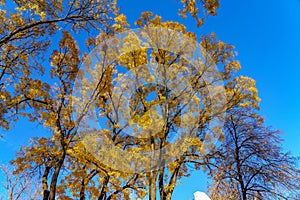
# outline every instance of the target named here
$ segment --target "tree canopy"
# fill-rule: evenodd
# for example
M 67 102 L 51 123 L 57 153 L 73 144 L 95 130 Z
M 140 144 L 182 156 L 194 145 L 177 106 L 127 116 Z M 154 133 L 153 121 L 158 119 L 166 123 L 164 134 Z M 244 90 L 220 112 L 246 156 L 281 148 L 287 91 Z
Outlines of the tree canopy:
M 164 21 L 162 17 L 150 12 L 143 12 L 134 24 L 139 28 L 132 30 L 124 14 L 120 13 L 117 0 L 33 1 L 16 0 L 11 3 L 1 0 L 0 5 L 0 66 L 0 127 L 9 131 L 11 125 L 20 118 L 27 118 L 33 123 L 41 125 L 51 135 L 47 137 L 37 134 L 26 146 L 22 146 L 11 163 L 12 170 L 4 170 L 6 177 L 6 191 L 11 200 L 27 196 L 46 200 L 89 199 L 107 200 L 120 199 L 151 199 L 171 200 L 174 189 L 182 178 L 190 175 L 192 169 L 207 169 L 213 180 L 211 187 L 212 199 L 228 198 L 237 199 L 271 199 L 277 197 L 288 198 L 299 190 L 299 172 L 296 168 L 296 160 L 283 152 L 278 132 L 264 126 L 263 120 L 257 114 L 260 101 L 254 80 L 248 77 L 236 75 L 241 67 L 236 57 L 234 46 L 219 40 L 215 33 L 199 36 L 187 30 L 186 25 L 173 21 Z M 185 19 L 189 14 L 196 22 L 196 26 L 202 26 L 206 16 L 215 15 L 220 2 L 216 0 L 183 0 L 179 2 L 182 7 L 177 13 Z M 28 191 L 33 185 L 36 189 Z

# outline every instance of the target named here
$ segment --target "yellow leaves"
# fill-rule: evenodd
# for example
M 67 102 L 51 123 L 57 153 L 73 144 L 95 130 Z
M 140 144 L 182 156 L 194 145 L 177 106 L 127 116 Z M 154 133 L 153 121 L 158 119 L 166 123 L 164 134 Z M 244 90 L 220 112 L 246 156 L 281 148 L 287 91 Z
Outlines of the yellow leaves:
M 52 2 L 52 6 L 53 4 L 54 8 L 60 11 L 64 11 L 63 10 L 62 0 L 51 0 Z M 72 3 L 76 4 L 77 1 L 72 1 Z
M 2 99 L 4 101 L 8 100 L 9 98 L 10 100 L 10 93 L 8 91 L 2 90 L 4 91 L 0 91 L 0 101 Z
M 7 11 L 5 10 L 0 9 L 0 24 L 4 24 L 8 19 L 7 20 L 6 15 Z M 0 30 L 0 34 L 4 32 L 5 31 L 2 27 Z
M 30 15 L 34 15 L 33 14 L 40 17 L 42 19 L 44 19 L 46 16 L 46 11 L 45 13 L 46 7 L 50 5 L 47 5 L 44 1 L 41 1 L 37 2 L 29 2 L 25 4 L 20 4 L 20 6 L 14 9 L 22 13 L 24 11 L 29 10 Z
M 249 107 L 251 106 L 251 102 L 247 101 L 240 104 L 240 106 L 244 108 Z
M 173 173 L 179 166 L 180 168 L 180 163 L 179 163 L 177 161 L 170 163 L 168 166 L 168 167 L 170 171 L 170 173 Z
M 222 129 L 219 135 L 219 140 L 220 142 L 224 142 L 225 140 L 225 135 L 222 131 Z
M 135 96 L 138 100 L 131 105 L 138 107 L 139 103 L 148 108 L 157 106 L 164 109 L 154 115 L 152 111 L 148 111 L 141 114 L 141 108 L 137 108 L 138 112 L 133 115 L 131 120 L 139 126 L 138 134 L 143 131 L 146 133 L 153 132 L 157 140 L 167 137 L 169 133 L 160 130 L 164 125 L 165 120 L 162 116 L 164 111 L 170 115 L 166 120 L 172 128 L 177 129 L 183 128 L 177 132 L 182 133 L 191 131 L 199 119 L 198 113 L 185 113 L 186 109 L 178 116 L 174 117 L 174 113 L 179 110 L 179 107 L 186 103 L 183 99 L 187 99 L 193 103 L 191 108 L 198 107 L 202 103 L 199 97 L 195 95 L 190 99 L 184 98 L 170 101 L 170 95 L 156 92 L 157 98 L 151 102 L 145 102 L 144 97 Z M 53 51 L 51 58 L 51 65 L 54 67 L 51 73 L 54 78 L 60 77 L 65 81 L 73 80 L 68 76 L 72 73 L 76 74 L 77 67 L 80 61 L 78 46 L 74 39 L 69 32 L 63 32 L 63 37 L 59 43 L 59 50 Z M 118 61 L 120 65 L 124 65 L 130 70 L 147 64 L 148 56 L 148 46 L 144 45 L 135 34 L 128 34 L 123 43 L 119 42 L 123 52 Z M 54 129 L 60 126 L 68 132 L 73 133 L 71 129 L 74 125 L 71 120 L 72 111 L 67 108 L 60 109 L 59 113 L 54 111 L 60 102 L 55 100 L 68 96 L 57 88 L 55 96 L 45 96 L 50 98 L 49 104 L 55 108 L 50 110 L 44 109 L 40 114 L 40 119 L 42 119 L 45 127 L 50 127 Z M 99 144 L 94 136 L 86 140 L 84 145 L 72 140 L 71 148 L 67 149 L 68 158 L 81 164 L 90 164 L 97 159 L 92 156 L 99 152 Z M 136 24 L 140 26 L 147 24 L 156 27 L 161 27 L 171 29 L 179 32 L 180 37 L 183 35 L 193 40 L 197 37 L 195 34 L 190 32 L 186 32 L 186 27 L 180 23 L 174 22 L 162 22 L 161 17 L 157 16 L 150 18 L 154 15 L 148 12 L 143 14 Z M 211 43 L 207 41 L 207 49 L 218 53 L 221 60 L 230 56 L 231 50 L 225 43 L 219 42 Z M 183 62 L 179 63 L 174 62 L 168 69 L 172 75 L 168 76 L 168 79 L 177 81 L 176 75 L 184 72 L 189 73 L 189 66 Z M 159 64 L 167 63 L 171 63 L 175 57 L 173 54 L 165 50 L 161 52 L 154 50 L 151 58 Z M 116 31 L 123 31 L 128 25 L 125 15 L 121 14 L 115 18 L 114 27 Z M 132 148 L 135 157 L 139 153 L 149 152 L 152 148 L 146 140 Z M 28 90 L 28 96 L 34 98 L 45 94 L 40 84 L 34 84 Z M 123 162 L 132 161 L 131 155 L 125 156 L 115 155 L 101 145 L 102 150 L 101 155 L 110 154 L 116 157 L 115 162 Z M 196 17 L 198 10 L 195 0 L 183 1 L 187 4 L 186 11 Z M 193 138 L 191 142 L 191 146 L 195 147 L 196 151 L 204 152 L 204 143 L 198 138 Z M 143 73 L 140 72 L 135 75 L 143 76 L 143 80 L 149 83 L 154 82 L 154 76 L 149 73 Z M 118 148 L 124 148 L 124 144 L 135 145 L 135 139 L 127 143 L 123 141 L 121 136 L 117 136 Z M 105 114 L 110 114 L 109 108 L 104 100 L 105 96 L 103 95 L 96 106 L 107 109 Z M 46 16 L 47 12 L 33 5 L 29 5 L 30 9 L 39 10 L 38 15 L 43 19 L 50 16 Z M 240 66 L 237 61 L 232 61 L 228 66 L 229 71 L 239 70 Z M 200 108 L 206 111 L 202 122 L 206 124 L 212 112 L 204 106 Z M 103 130 L 99 133 L 105 135 L 108 140 L 112 139 L 114 135 L 112 130 Z M 75 172 L 71 175 L 77 178 L 83 175 L 75 164 L 71 169 Z M 114 122 L 106 126 L 110 129 L 121 129 L 124 124 L 120 125 Z M 180 163 L 174 162 L 168 166 L 171 172 L 180 167 Z M 63 136 L 62 132 L 57 131 L 52 138 L 51 142 L 56 142 L 56 140 Z M 89 87 L 91 82 L 88 78 L 84 77 L 81 84 L 85 87 Z M 95 154 L 87 152 L 84 148 L 91 145 L 95 150 Z M 87 42 L 90 47 L 97 43 L 95 39 L 90 38 Z M 248 88 L 250 93 L 255 94 L 258 92 L 253 85 Z M 194 83 L 196 90 L 201 87 L 196 76 Z M 121 175 L 109 170 L 108 175 L 116 177 Z M 163 36 L 166 41 L 176 35 L 158 35 Z M 138 193 L 142 199 L 147 195 L 144 190 Z M 63 143 L 70 142 L 69 138 L 64 138 L 59 140 Z M 41 140 L 40 144 L 44 146 L 48 146 L 48 141 Z M 168 185 L 165 190 L 173 190 L 175 185 Z M 172 152 L 177 151 L 181 152 L 182 148 L 178 148 L 177 144 Z M 176 92 L 172 97 L 179 97 L 180 90 Z M 94 61 L 92 57 L 87 64 L 93 64 Z M 121 84 L 122 89 L 126 90 L 126 84 Z M 15 17 L 16 23 L 24 23 Z M 28 57 L 20 57 L 27 63 Z M 202 19 L 198 19 L 199 26 L 203 23 Z M 175 47 L 182 46 L 177 43 L 172 43 Z M 110 84 L 110 78 L 108 73 L 107 83 Z M 220 141 L 224 141 L 224 135 L 221 135 Z M 127 191 L 123 198 L 129 198 Z M 5 101 L 7 97 L 4 95 L 0 96 Z M 80 8 L 76 0 L 74 6 Z M 104 91 L 108 91 L 111 89 L 109 85 Z M 59 151 L 55 151 L 55 156 L 59 156 Z M 66 100 L 62 105 L 69 106 Z M 178 51 L 184 51 L 188 49 L 182 49 L 178 48 Z M 150 88 L 146 93 L 154 92 Z M 61 147 L 59 143 L 55 143 L 56 147 Z M 67 85 L 67 93 L 71 90 Z M 74 97 L 73 100 L 77 101 L 81 100 Z M 37 150 L 41 154 L 43 149 Z M 40 157 L 37 162 L 42 162 Z M 222 57 L 222 53 L 227 54 Z M 185 94 L 180 94 L 182 98 Z M 233 90 L 229 92 L 234 94 Z M 86 167 L 90 170 L 90 166 Z M 86 129 L 87 132 L 91 130 Z
M 174 189 L 176 185 L 176 183 L 172 183 L 174 184 L 167 184 L 164 188 L 166 192 L 167 190 L 167 193 L 169 193 L 174 190 Z
M 59 43 L 59 48 L 63 49 L 65 47 L 69 48 L 72 51 L 79 52 L 79 48 L 78 48 L 77 44 L 74 39 L 70 33 L 71 32 L 65 31 L 63 31 L 62 34 L 63 36 Z
M 1 93 L 0 97 L 4 102 L 6 100 L 6 96 L 2 94 Z
M 16 23 L 17 26 L 21 26 L 25 24 L 25 22 L 23 18 L 20 14 L 16 13 L 17 14 L 11 14 L 10 17 L 13 21 L 15 23 Z
M 114 24 L 113 25 L 113 26 L 117 32 L 120 32 L 124 30 L 126 26 L 127 28 L 129 25 L 127 21 L 126 16 L 123 14 L 121 14 L 116 17 L 114 19 L 116 23 Z
M 44 19 L 46 17 L 46 13 L 43 11 L 42 10 L 39 14 L 42 19 Z
M 24 6 L 21 6 L 16 8 L 14 9 L 21 12 L 24 11 L 28 9 Z
M 38 96 L 39 92 L 40 93 L 39 89 L 35 88 L 29 88 L 29 90 L 28 97 L 32 98 L 36 98 L 34 97 Z
M 196 34 L 192 32 L 186 32 L 186 36 L 192 40 L 195 41 L 196 39 Z
M 121 14 L 114 18 L 114 19 L 117 23 L 127 25 L 125 26 L 129 26 L 129 25 L 127 21 L 126 16 L 123 14 Z
M 193 138 L 192 139 L 192 140 L 190 144 L 192 146 L 196 146 L 200 147 L 203 146 L 203 143 L 199 138 L 195 137 Z
M 203 8 L 205 8 L 206 9 L 208 14 L 210 14 L 214 16 L 216 16 L 216 11 L 219 7 L 219 0 L 204 0 L 204 3 Z
M 31 3 L 29 2 L 30 3 L 26 4 L 29 9 L 34 10 L 38 10 L 39 7 L 38 4 Z
M 148 24 L 148 22 L 153 15 L 153 13 L 151 12 L 142 12 L 141 15 L 141 17 L 136 21 L 135 22 L 136 25 L 141 26 Z
M 200 16 L 201 12 L 200 11 L 200 7 L 202 6 L 203 10 L 202 12 L 204 16 L 208 15 L 212 15 L 215 16 L 216 14 L 216 10 L 219 6 L 219 0 L 206 0 L 199 2 L 195 0 L 181 0 L 182 5 L 183 3 L 183 8 L 181 9 L 179 9 L 179 16 L 180 16 L 185 19 L 186 18 L 188 13 L 196 20 L 196 24 L 198 28 L 199 27 L 204 24 L 204 17 Z
M 41 116 L 42 114 L 42 118 L 43 116 L 46 117 L 44 124 L 45 127 L 50 127 L 54 126 L 55 123 L 57 118 L 57 114 L 53 112 L 51 112 L 48 114 L 47 114 L 43 112 L 42 112 Z
M 130 197 L 130 190 L 129 189 L 125 189 L 125 191 L 123 191 L 124 199 L 125 200 L 131 200 Z
M 256 87 L 256 83 L 255 80 L 248 77 L 243 76 L 239 76 L 229 83 L 227 88 L 226 91 L 227 98 L 229 102 L 228 103 L 233 105 L 230 106 L 234 106 L 238 105 L 244 108 L 249 107 L 259 109 L 259 105 L 260 99 L 258 96 L 258 91 Z
M 148 110 L 147 112 L 142 115 L 143 116 L 136 118 L 138 119 L 134 119 L 136 120 L 138 125 L 142 127 L 147 126 L 149 126 L 150 125 L 152 121 L 150 116 L 150 112 Z
M 80 62 L 79 52 L 79 48 L 76 42 L 69 32 L 65 31 L 63 31 L 63 36 L 59 43 L 59 46 L 60 50 L 53 50 L 52 54 L 51 55 L 51 66 L 55 66 L 54 67 L 51 71 L 50 75 L 53 77 L 58 76 L 64 77 L 65 75 L 69 75 L 68 77 L 68 81 L 72 81 L 73 78 L 75 78 L 77 70 L 78 70 L 78 66 Z
M 156 14 L 153 18 L 153 13 L 151 12 L 143 12 L 140 17 L 135 23 L 135 24 L 139 26 L 143 26 L 146 25 L 150 27 L 161 28 L 171 29 L 176 32 L 178 32 L 177 31 L 185 34 L 186 32 L 186 27 L 182 24 L 177 22 L 171 21 L 162 22 L 162 17 L 157 15 Z M 194 35 L 194 34 L 190 32 L 188 36 L 192 37 L 193 39 Z M 152 37 L 155 35 L 153 34 L 150 36 Z M 162 35 L 159 36 L 162 37 Z
M 137 194 L 139 197 L 139 198 L 144 199 L 146 197 L 147 193 L 145 190 L 139 190 L 138 189 Z
M 139 116 L 135 111 L 132 115 L 130 122 L 131 126 L 134 122 L 135 123 L 139 126 L 142 127 L 146 127 L 152 124 L 153 123 L 151 113 L 152 115 L 154 114 L 155 116 L 156 112 L 152 113 L 150 112 L 152 111 L 148 111 L 144 113 L 140 116 Z
M 199 27 L 203 25 L 204 21 L 204 19 L 202 18 L 198 18 L 196 24 L 197 27 Z
M 121 65 L 125 66 L 129 69 L 131 69 L 142 65 L 147 64 L 147 56 L 146 49 L 142 49 L 138 50 L 133 50 L 129 52 L 127 50 L 124 51 L 129 53 L 122 54 L 119 58 L 119 61 Z M 129 51 L 132 47 L 128 47 Z

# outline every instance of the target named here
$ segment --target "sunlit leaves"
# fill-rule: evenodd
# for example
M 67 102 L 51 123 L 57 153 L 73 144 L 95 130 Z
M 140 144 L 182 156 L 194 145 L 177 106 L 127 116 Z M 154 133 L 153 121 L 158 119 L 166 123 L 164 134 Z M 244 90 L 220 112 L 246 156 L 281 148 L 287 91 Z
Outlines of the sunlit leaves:
M 209 16 L 207 15 L 211 15 L 215 16 L 216 15 L 216 11 L 219 7 L 219 0 L 199 0 L 201 1 L 195 0 L 181 0 L 179 1 L 183 4 L 183 8 L 181 9 L 179 9 L 179 16 L 180 16 L 185 19 L 186 17 L 187 19 L 187 14 L 190 14 L 196 21 L 197 28 L 203 25 L 205 17 Z M 202 7 L 204 9 L 199 9 Z
M 47 59 L 42 54 L 48 55 L 48 48 L 51 42 L 50 37 L 56 37 L 61 25 L 72 32 L 85 30 L 89 33 L 96 29 L 110 26 L 109 22 L 117 12 L 115 1 L 96 1 L 92 0 L 86 1 L 73 1 L 62 3 L 62 1 L 43 1 L 29 0 L 31 1 L 16 0 L 8 5 L 5 1 L 1 2 L 0 15 L 0 44 L 1 48 L 0 52 L 1 56 L 0 63 L 0 91 L 5 93 L 9 92 L 10 96 L 15 99 L 20 97 L 22 94 L 15 93 L 10 85 L 17 84 L 24 77 L 28 78 L 37 74 L 42 74 L 45 70 L 42 66 Z M 9 98 L 1 98 L 1 106 L 0 119 L 2 127 L 9 128 L 9 121 L 12 121 L 11 117 L 16 113 L 15 107 L 20 105 L 11 106 L 11 102 L 18 103 L 20 101 L 13 101 Z M 71 56 L 78 53 L 78 49 L 66 45 L 66 49 L 73 49 L 73 52 L 68 53 L 69 58 L 65 59 L 73 63 L 74 74 L 76 74 L 74 66 L 79 62 L 78 57 Z M 63 52 L 58 52 L 56 57 L 62 56 Z M 29 96 L 36 95 L 33 90 Z M 66 44 L 71 44 L 67 40 Z M 20 100 L 25 100 L 28 98 L 23 98 Z

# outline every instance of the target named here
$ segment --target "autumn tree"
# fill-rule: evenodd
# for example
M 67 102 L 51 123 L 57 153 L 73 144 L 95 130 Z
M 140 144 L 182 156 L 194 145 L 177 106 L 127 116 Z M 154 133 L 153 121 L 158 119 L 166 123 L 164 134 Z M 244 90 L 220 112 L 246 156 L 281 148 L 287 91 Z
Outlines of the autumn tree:
M 2 128 L 9 129 L 9 125 L 13 120 L 17 118 L 15 114 L 20 110 L 20 104 L 28 99 L 19 94 L 14 92 L 14 85 L 19 85 L 23 78 L 35 73 L 39 73 L 43 74 L 45 70 L 42 66 L 44 57 L 43 55 L 51 45 L 51 41 L 55 38 L 61 29 L 79 32 L 85 31 L 94 36 L 102 29 L 111 25 L 113 20 L 114 15 L 118 12 L 116 0 L 79 0 L 66 2 L 58 1 L 41 1 L 29 0 L 31 1 L 16 0 L 9 2 L 2 0 L 0 3 L 0 52 L 1 56 L 0 63 L 0 101 L 1 105 L 0 112 L 0 125 Z M 197 19 L 198 27 L 202 24 L 203 18 L 200 13 L 202 10 L 205 15 L 214 14 L 219 5 L 218 0 L 205 0 L 197 3 L 195 0 L 186 0 L 179 2 L 184 6 L 180 11 L 180 15 L 185 18 L 187 13 L 191 14 L 193 18 Z
M 94 126 L 95 131 L 85 132 L 83 142 L 89 151 L 97 158 L 106 164 L 116 168 L 120 171 L 124 170 L 133 173 L 137 173 L 146 180 L 149 199 L 156 199 L 156 194 L 160 193 L 160 199 L 171 199 L 174 189 L 181 177 L 190 175 L 188 164 L 192 164 L 198 169 L 206 164 L 209 158 L 214 156 L 211 150 L 215 148 L 214 140 L 223 138 L 220 126 L 209 126 L 210 122 L 219 117 L 228 110 L 238 107 L 257 107 L 259 100 L 255 86 L 255 81 L 247 77 L 234 77 L 234 73 L 240 69 L 239 62 L 234 59 L 234 47 L 218 40 L 214 34 L 202 37 L 201 48 L 197 48 L 197 42 L 194 34 L 185 30 L 185 26 L 175 22 L 163 22 L 159 16 L 154 16 L 149 12 L 145 12 L 135 23 L 143 28 L 134 32 L 128 31 L 112 40 L 104 41 L 97 46 L 87 61 L 85 70 L 79 73 L 83 77 L 75 86 L 81 100 L 77 107 L 81 112 L 87 104 L 98 111 L 101 127 Z M 101 86 L 100 80 L 105 77 L 105 70 L 109 70 L 113 73 L 110 77 L 113 81 L 111 87 L 100 94 L 94 92 Z M 119 17 L 119 24 L 114 27 L 126 30 L 123 25 L 127 25 L 124 17 Z M 94 122 L 95 118 L 91 112 L 86 122 Z M 102 135 L 100 144 L 96 139 Z M 223 98 L 223 103 L 218 102 L 218 98 Z M 179 142 L 172 141 L 176 136 Z M 120 45 L 119 50 L 113 47 Z M 206 51 L 199 51 L 202 47 Z M 215 69 L 217 65 L 220 70 Z
M 117 12 L 116 1 L 105 1 L 89 0 L 64 2 L 60 1 L 28 1 L 16 0 L 11 2 L 1 1 L 0 4 L 0 68 L 0 125 L 2 128 L 9 129 L 9 125 L 13 120 L 17 118 L 16 114 L 26 105 L 25 102 L 32 99 L 23 95 L 17 87 L 25 87 L 21 83 L 29 84 L 29 78 L 36 77 L 48 72 L 48 70 L 43 67 L 45 59 L 44 55 L 49 53 L 48 50 L 54 38 L 60 34 L 62 28 L 74 32 L 86 32 L 93 35 L 97 31 L 110 25 L 114 16 Z
M 40 190 L 38 189 L 40 184 L 38 180 L 34 178 L 31 174 L 26 173 L 14 174 L 14 167 L 10 165 L 0 165 L 0 173 L 2 174 L 3 180 L 1 180 L 0 185 L 2 193 L 1 191 L 0 199 L 16 200 L 27 199 L 32 200 L 36 199 L 40 197 Z
M 0 101 L 1 105 L 0 114 L 0 125 L 6 129 L 8 129 L 12 119 L 17 119 L 16 114 L 29 117 L 30 121 L 39 121 L 55 135 L 51 139 L 41 138 L 35 138 L 32 146 L 22 150 L 29 152 L 21 156 L 15 160 L 16 165 L 23 163 L 28 159 L 25 165 L 17 168 L 16 173 L 22 173 L 22 170 L 30 169 L 37 174 L 37 169 L 44 171 L 42 178 L 44 199 L 54 199 L 59 175 L 61 169 L 66 155 L 66 146 L 64 132 L 72 129 L 72 123 L 70 118 L 66 119 L 70 114 L 65 106 L 67 100 L 66 96 L 70 94 L 72 81 L 76 75 L 77 70 L 80 59 L 78 47 L 74 42 L 69 32 L 76 33 L 88 32 L 87 38 L 97 31 L 107 29 L 118 10 L 115 1 L 75 1 L 62 3 L 61 1 L 15 1 L 9 6 L 5 1 L 1 1 L 1 38 L 0 43 L 1 49 L 0 94 Z M 62 27 L 70 32 L 64 31 L 63 34 L 64 40 L 59 45 L 61 52 L 53 52 L 52 61 L 52 65 L 56 67 L 51 69 L 42 67 L 44 60 L 42 59 L 51 45 L 51 37 L 54 38 L 58 36 Z M 47 81 L 50 77 L 43 79 L 45 75 L 49 75 L 58 82 L 57 86 L 52 87 Z M 52 141 L 59 138 L 61 146 L 57 145 L 58 143 Z M 50 174 L 53 175 L 50 182 L 49 179 Z M 68 62 L 69 66 L 67 67 L 65 62 Z M 64 118 L 60 121 L 60 117 Z M 36 164 L 31 168 L 32 164 Z
M 80 59 L 77 44 L 68 32 L 63 32 L 63 37 L 59 45 L 59 50 L 54 50 L 51 57 L 51 64 L 53 67 L 50 72 L 52 79 L 57 81 L 55 86 L 51 88 L 49 84 L 38 81 L 25 85 L 17 89 L 27 96 L 32 96 L 31 101 L 25 102 L 33 108 L 33 112 L 28 115 L 32 120 L 38 120 L 51 130 L 55 134 L 50 138 L 36 138 L 32 145 L 21 151 L 13 163 L 19 166 L 18 171 L 30 170 L 30 171 L 38 169 L 43 171 L 42 182 L 44 199 L 52 199 L 57 196 L 61 198 L 70 198 L 65 195 L 67 191 L 71 191 L 72 196 L 85 199 L 87 194 L 100 199 L 107 199 L 116 198 L 120 195 L 125 198 L 129 197 L 129 189 L 134 190 L 140 196 L 144 195 L 143 190 L 145 187 L 142 180 L 142 176 L 138 174 L 130 174 L 115 172 L 96 161 L 90 153 L 83 154 L 85 146 L 80 145 L 81 139 L 78 135 L 78 121 L 71 120 L 72 110 L 71 111 L 72 101 L 79 101 L 72 94 L 72 83 L 75 77 Z M 102 73 L 102 78 L 97 84 L 93 98 L 100 98 L 96 105 L 101 108 L 104 95 L 111 90 L 111 79 L 114 73 L 115 65 L 108 65 Z M 115 19 L 117 24 L 113 26 L 119 32 L 125 24 L 124 16 L 120 15 Z M 113 137 L 116 142 L 122 143 L 126 147 L 128 142 L 127 138 L 120 138 Z M 71 174 L 58 178 L 62 169 L 69 172 Z M 113 121 L 112 128 L 113 126 L 112 134 L 116 134 L 117 124 Z M 124 58 L 120 58 L 120 64 L 129 64 L 128 61 L 123 61 Z M 79 131 L 88 132 L 93 130 L 86 128 Z M 91 58 L 85 58 L 85 64 L 88 64 Z M 103 135 L 106 130 L 99 130 Z M 83 79 L 81 84 L 87 84 Z M 126 183 L 121 188 L 120 183 Z M 171 27 L 176 28 L 175 22 Z M 106 60 L 110 54 L 106 54 Z M 95 178 L 99 179 L 95 184 Z M 81 184 L 76 186 L 79 180 Z M 84 110 L 82 116 L 86 115 Z M 153 179 L 154 184 L 157 180 Z M 81 108 L 85 108 L 84 104 Z
M 299 194 L 300 172 L 297 166 L 297 159 L 292 157 L 290 153 L 285 153 L 282 148 L 281 132 L 273 129 L 264 125 L 264 120 L 252 109 L 233 109 L 227 116 L 224 128 L 225 136 L 225 140 L 217 150 L 221 153 L 215 157 L 209 174 L 213 181 L 210 187 L 211 195 L 212 199 L 239 199 L 243 200 L 266 199 L 299 199 Z
M 12 163 L 17 166 L 16 173 L 27 171 L 34 174 L 42 170 L 41 179 L 43 190 L 43 199 L 54 199 L 56 198 L 65 199 L 73 197 L 83 199 L 89 198 L 106 199 L 112 199 L 128 197 L 130 189 L 135 189 L 144 188 L 140 186 L 134 184 L 139 181 L 139 177 L 115 172 L 108 167 L 102 165 L 100 161 L 93 158 L 94 157 L 91 153 L 84 151 L 85 147 L 80 144 L 80 140 L 79 131 L 93 131 L 87 126 L 79 130 L 77 123 L 81 122 L 72 119 L 72 102 L 81 101 L 72 95 L 73 84 L 74 80 L 77 75 L 80 59 L 78 46 L 73 37 L 67 32 L 63 32 L 63 36 L 60 41 L 59 45 L 59 49 L 53 51 L 51 58 L 51 62 L 52 68 L 50 72 L 52 80 L 55 81 L 55 85 L 51 86 L 44 82 L 36 82 L 36 85 L 29 85 L 21 89 L 23 94 L 30 97 L 35 100 L 26 102 L 35 110 L 28 114 L 30 119 L 38 120 L 41 123 L 53 133 L 50 138 L 38 137 L 34 138 L 30 145 L 21 149 Z M 98 96 L 102 93 L 110 88 L 111 69 L 103 73 L 105 75 L 96 91 Z M 82 117 L 86 114 L 82 112 Z
M 16 175 L 25 172 L 34 174 L 41 179 L 43 199 L 48 200 L 77 198 L 82 199 L 129 199 L 132 194 L 143 199 L 148 188 L 149 199 L 155 199 L 158 185 L 161 199 L 169 200 L 179 179 L 190 174 L 186 163 L 192 163 L 198 168 L 206 162 L 202 156 L 214 148 L 213 139 L 215 135 L 222 135 L 219 128 L 211 130 L 209 124 L 214 118 L 222 114 L 225 110 L 239 105 L 248 106 L 255 106 L 258 101 L 253 81 L 246 77 L 233 78 L 233 74 L 240 69 L 239 63 L 235 60 L 233 47 L 218 40 L 214 34 L 202 38 L 201 46 L 205 51 L 206 66 L 199 59 L 200 52 L 195 52 L 196 35 L 185 30 L 185 26 L 175 22 L 162 22 L 161 17 L 145 12 L 136 24 L 147 31 L 137 32 L 141 38 L 148 38 L 147 42 L 141 40 L 134 34 L 128 34 L 120 40 L 108 40 L 116 34 L 127 30 L 128 24 L 124 15 L 120 14 L 114 18 L 114 23 L 110 24 L 112 17 L 117 11 L 116 1 L 100 1 L 86 0 L 67 3 L 36 1 L 15 1 L 16 11 L 1 10 L 3 36 L 0 41 L 2 54 L 1 67 L 1 125 L 9 129 L 10 115 L 20 112 L 31 120 L 42 124 L 51 134 L 50 138 L 35 137 L 28 146 L 22 147 L 12 163 L 16 165 Z M 147 157 L 152 151 L 157 151 L 159 155 L 164 155 L 162 148 L 172 143 L 170 139 L 178 134 L 187 138 L 188 148 L 178 148 L 177 143 L 169 151 L 177 152 L 178 157 L 170 162 L 167 157 L 159 158 L 159 166 L 153 165 Z M 95 30 L 101 32 L 97 38 L 90 37 L 87 41 L 88 46 L 95 49 L 89 56 L 84 55 L 74 37 L 80 30 L 93 34 Z M 210 87 L 219 81 L 225 81 L 226 104 L 214 110 L 215 99 L 210 96 L 220 88 Z M 122 86 L 117 91 L 117 96 L 112 95 L 116 78 L 122 82 L 126 76 L 125 70 L 132 72 L 137 84 L 132 90 Z M 180 14 L 184 17 L 189 12 L 201 25 L 203 20 L 199 18 L 199 5 L 194 1 L 182 1 L 184 7 Z M 58 46 L 51 47 L 50 67 L 41 67 L 43 63 L 41 57 L 50 53 L 46 51 L 50 44 L 50 38 L 61 36 Z M 106 122 L 100 129 L 93 128 L 94 119 L 87 109 L 96 110 Z M 115 170 L 115 166 L 136 169 L 131 163 L 138 160 L 148 166 L 145 171 Z M 132 152 L 121 157 L 117 154 L 114 158 L 114 166 L 105 160 L 114 153 L 114 147 Z M 218 5 L 218 1 L 204 1 L 200 3 L 207 12 L 214 13 Z M 98 147 L 96 139 L 99 134 L 107 137 L 110 145 Z M 122 96 L 127 92 L 132 92 L 128 111 L 124 109 Z M 219 75 L 211 82 L 205 82 L 204 73 Z M 135 124 L 139 127 L 128 135 L 127 126 Z M 161 78 L 163 84 L 155 84 L 152 80 L 153 75 Z M 83 73 L 79 69 L 80 62 L 90 70 Z M 124 54 L 115 57 L 116 47 L 120 47 Z M 147 63 L 157 67 L 157 74 L 153 74 Z M 174 37 L 185 38 L 180 44 L 174 42 Z M 175 85 L 184 90 L 170 90 Z M 150 107 L 160 107 L 160 112 L 156 112 Z M 33 72 L 45 73 L 43 77 Z M 77 86 L 87 89 L 77 91 Z M 190 87 L 177 85 L 182 82 Z M 214 66 L 220 66 L 220 73 Z M 156 127 L 163 127 L 157 133 Z M 149 45 L 160 47 L 151 49 Z M 161 30 L 160 35 L 154 32 Z M 140 154 L 147 155 L 141 158 Z

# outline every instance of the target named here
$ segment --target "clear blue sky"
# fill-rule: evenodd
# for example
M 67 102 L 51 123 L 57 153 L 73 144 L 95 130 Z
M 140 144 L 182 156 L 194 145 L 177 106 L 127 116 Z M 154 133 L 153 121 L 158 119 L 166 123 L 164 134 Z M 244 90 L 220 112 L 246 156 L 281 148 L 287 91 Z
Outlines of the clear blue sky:
M 186 25 L 190 31 L 196 32 L 198 36 L 212 32 L 215 32 L 218 38 L 228 43 L 233 44 L 238 52 L 238 60 L 240 60 L 242 67 L 240 74 L 254 78 L 257 82 L 257 87 L 259 91 L 259 95 L 262 100 L 261 105 L 261 115 L 266 118 L 266 123 L 284 132 L 283 136 L 285 140 L 284 146 L 285 150 L 290 151 L 296 156 L 300 156 L 300 61 L 300 0 L 278 1 L 280 0 L 255 0 L 251 1 L 231 0 L 222 1 L 216 17 L 209 17 L 204 26 L 196 29 L 195 22 L 190 18 L 183 20 L 176 15 L 179 4 L 174 0 L 147 0 L 143 1 L 131 0 L 124 0 L 119 2 L 121 6 L 121 11 L 128 17 L 128 21 L 131 23 L 137 19 L 142 11 L 153 11 L 154 13 L 162 16 L 164 20 L 169 20 L 178 21 Z M 18 149 L 20 144 L 26 144 L 27 137 L 36 135 L 37 130 L 42 135 L 47 134 L 42 129 L 35 126 L 24 121 L 19 121 L 15 128 L 11 129 L 0 142 L 0 153 L 2 162 L 6 162 L 14 157 L 14 152 Z M 193 197 L 193 193 L 198 190 L 205 191 L 207 186 L 207 180 L 201 171 L 193 173 L 191 177 L 182 180 L 182 184 L 175 189 L 173 200 L 183 200 Z

